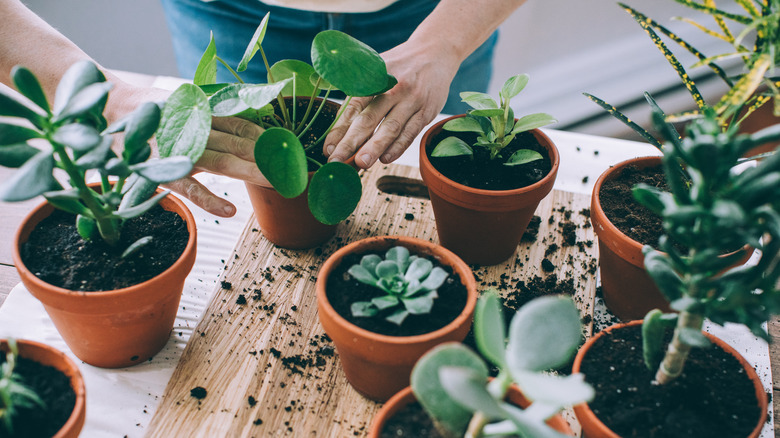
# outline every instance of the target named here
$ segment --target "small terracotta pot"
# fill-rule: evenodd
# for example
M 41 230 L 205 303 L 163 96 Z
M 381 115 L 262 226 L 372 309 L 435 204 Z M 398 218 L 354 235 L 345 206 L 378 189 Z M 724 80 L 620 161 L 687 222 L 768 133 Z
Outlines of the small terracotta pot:
M 71 386 L 75 394 L 75 403 L 72 413 L 65 423 L 53 438 L 74 438 L 78 436 L 85 422 L 86 406 L 86 390 L 83 378 L 76 364 L 68 356 L 48 345 L 33 341 L 25 340 L 16 340 L 20 357 L 36 362 L 42 365 L 53 367 L 69 378 Z M 7 340 L 0 340 L 0 349 L 5 355 L 9 350 Z
M 261 231 L 268 240 L 277 246 L 290 249 L 309 249 L 317 246 L 329 240 L 336 233 L 337 225 L 327 225 L 320 222 L 312 215 L 308 205 L 308 188 L 298 197 L 288 199 L 280 195 L 269 183 L 262 185 L 246 183 L 248 194 Z M 325 104 L 336 112 L 339 108 L 339 104 L 333 101 L 329 101 Z M 345 162 L 354 166 L 354 156 Z M 291 104 L 292 99 L 288 96 L 284 101 Z M 314 172 L 309 172 L 310 182 Z
M 760 379 L 754 369 L 740 354 L 724 341 L 710 334 L 705 332 L 705 336 L 716 346 L 735 357 L 741 364 L 754 386 L 758 406 L 761 412 L 758 424 L 747 438 L 758 438 L 767 416 L 767 397 Z M 589 407 L 586 402 L 573 407 L 576 416 L 582 428 L 584 438 L 621 438 L 616 433 L 603 424 Z M 579 349 L 573 364 L 572 373 L 581 372 L 581 366 L 586 354 L 598 339 L 614 330 L 618 330 L 622 328 L 635 326 L 643 324 L 643 320 L 634 320 L 626 323 L 616 324 L 607 328 L 591 338 Z
M 437 231 L 441 244 L 456 253 L 469 264 L 492 265 L 505 261 L 514 253 L 540 201 L 546 197 L 552 189 L 556 178 L 560 160 L 557 148 L 549 138 L 538 129 L 530 131 L 547 152 L 552 164 L 550 172 L 541 180 L 529 186 L 511 190 L 492 190 L 476 189 L 454 182 L 440 173 L 430 162 L 429 155 L 433 148 L 432 141 L 442 130 L 446 121 L 464 116 L 459 114 L 440 121 L 427 130 L 422 137 L 420 152 L 420 173 L 428 188 L 436 222 Z
M 389 399 L 376 415 L 372 424 L 369 434 L 369 438 L 379 438 L 388 420 L 405 407 L 410 404 L 416 401 L 415 395 L 412 391 L 411 387 L 406 387 Z M 531 403 L 523 394 L 515 384 L 509 387 L 505 400 L 514 405 L 523 408 L 527 408 Z M 566 421 L 559 413 L 547 420 L 547 424 L 557 431 L 569 436 L 575 435 Z
M 661 165 L 661 156 L 651 156 L 625 160 L 608 169 L 600 175 L 594 186 L 591 199 L 591 221 L 598 240 L 600 273 L 602 292 L 605 303 L 609 310 L 619 318 L 625 321 L 643 318 L 652 309 L 660 309 L 665 312 L 671 311 L 667 300 L 645 269 L 644 264 L 643 245 L 622 233 L 606 216 L 600 202 L 600 191 L 604 183 L 619 176 L 625 167 L 634 166 L 640 169 Z M 741 264 L 748 260 L 752 254 L 752 249 L 747 247 L 739 251 L 744 251 L 744 255 L 736 264 Z
M 471 327 L 477 296 L 476 282 L 470 268 L 457 256 L 443 247 L 417 238 L 398 236 L 378 236 L 359 240 L 343 247 L 330 256 L 321 267 L 316 284 L 319 319 L 325 331 L 335 344 L 347 379 L 356 390 L 368 398 L 377 401 L 385 401 L 401 389 L 408 386 L 412 368 L 419 358 L 436 345 L 449 341 L 461 342 Z M 327 298 L 326 290 L 328 277 L 346 255 L 353 253 L 383 252 L 396 245 L 406 246 L 412 254 L 421 254 L 432 258 L 443 265 L 449 266 L 458 274 L 468 293 L 467 302 L 462 312 L 448 325 L 430 333 L 413 336 L 390 336 L 374 333 L 351 324 L 334 310 Z
M 180 258 L 164 272 L 148 280 L 133 286 L 109 291 L 73 291 L 51 285 L 41 280 L 28 270 L 21 259 L 20 248 L 37 224 L 50 215 L 55 208 L 47 203 L 41 204 L 28 214 L 17 231 L 13 248 L 13 260 L 24 285 L 34 297 L 40 300 L 58 331 L 74 354 L 85 362 L 98 367 L 111 368 L 125 367 L 146 361 L 160 351 L 167 342 L 175 320 L 184 283 L 195 261 L 197 232 L 194 217 L 182 201 L 169 194 L 158 203 L 163 209 L 175 212 L 185 221 L 189 234 L 188 242 Z

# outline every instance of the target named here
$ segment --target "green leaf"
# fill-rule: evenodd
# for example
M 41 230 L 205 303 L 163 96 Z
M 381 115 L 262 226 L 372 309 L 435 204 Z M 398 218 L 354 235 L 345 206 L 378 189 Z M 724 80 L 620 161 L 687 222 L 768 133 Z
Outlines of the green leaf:
M 274 100 L 291 81 L 291 79 L 287 79 L 273 84 L 245 86 L 238 90 L 238 96 L 242 102 L 252 109 L 260 109 L 266 106 Z
M 399 267 L 399 271 L 405 271 L 408 266 L 411 262 L 410 252 L 408 248 L 398 245 L 400 246 L 395 246 L 389 249 L 388 250 L 385 255 L 385 260 L 394 261 Z
M 199 87 L 207 96 L 211 96 L 212 95 L 218 91 L 232 84 L 228 83 L 218 83 L 216 84 L 209 84 L 199 85 Z
M 474 337 L 478 351 L 493 364 L 502 369 L 506 367 L 505 353 L 506 337 L 505 323 L 500 298 L 494 290 L 489 290 L 484 292 L 477 302 L 474 318 Z
M 46 192 L 60 188 L 52 173 L 54 169 L 55 161 L 52 155 L 46 151 L 42 151 L 30 159 L 23 165 L 9 178 L 0 184 L 0 200 L 7 202 L 11 202 L 24 201 L 33 198 Z
M 400 309 L 386 317 L 385 320 L 400 326 L 409 314 L 409 312 L 404 309 Z
M 493 98 L 489 95 L 485 93 L 477 92 L 467 92 L 461 92 L 460 96 L 463 102 L 466 103 L 473 108 L 477 110 L 484 109 L 497 109 L 500 107 Z
M 277 62 L 272 66 L 268 76 L 269 83 L 279 82 L 286 79 L 291 79 L 280 93 L 284 96 L 293 96 L 293 80 L 295 84 L 295 95 L 308 97 L 313 95 L 316 89 L 314 85 L 310 80 L 311 76 L 316 73 L 313 67 L 307 63 L 299 60 L 288 59 Z
M 90 113 L 102 114 L 107 98 L 109 92 L 113 84 L 106 82 L 102 82 L 86 86 L 71 98 L 61 112 L 57 113 L 56 121 L 80 117 Z
M 671 193 L 663 191 L 655 187 L 642 183 L 640 183 L 632 188 L 632 192 L 635 199 L 642 205 L 646 207 L 653 212 L 660 215 L 664 213 L 665 209 L 674 207 L 676 204 Z
M 644 259 L 644 266 L 648 273 L 665 297 L 671 301 L 678 299 L 683 292 L 685 286 L 682 280 L 675 270 L 672 260 L 665 254 L 653 249 L 649 246 L 643 247 Z
M 193 165 L 189 158 L 185 156 L 174 156 L 165 158 L 150 160 L 130 166 L 132 171 L 153 182 L 158 183 L 165 183 L 179 179 L 189 175 L 192 170 Z
M 376 315 L 379 311 L 372 303 L 368 302 L 352 302 L 350 309 L 352 315 L 356 317 L 372 317 Z
M 665 332 L 668 325 L 664 322 L 663 312 L 657 309 L 653 309 L 647 313 L 643 320 L 642 329 L 643 355 L 645 366 L 651 371 L 655 371 L 662 361 L 664 354 L 664 346 L 663 341 Z
M 94 218 L 83 215 L 78 215 L 76 219 L 76 225 L 77 231 L 82 238 L 87 241 L 92 241 L 98 238 L 100 235 L 97 223 Z
M 509 78 L 503 85 L 500 91 L 500 96 L 504 101 L 508 101 L 520 93 L 524 89 L 527 84 L 529 80 L 529 76 L 526 74 L 521 74 Z
M 259 169 L 277 191 L 285 198 L 294 198 L 305 192 L 308 181 L 307 162 L 303 147 L 297 137 L 291 131 L 278 127 L 272 127 L 263 132 L 256 142 L 255 147 L 255 160 Z
M 152 236 L 146 236 L 141 238 L 140 238 L 127 247 L 123 252 L 120 257 L 124 259 L 138 252 L 145 246 L 152 242 L 153 238 Z
M 545 296 L 531 301 L 520 308 L 510 323 L 509 339 L 506 351 L 506 361 L 513 375 L 519 370 L 540 371 L 557 368 L 566 364 L 578 348 L 581 338 L 581 328 L 579 312 L 571 299 L 559 296 Z
M 50 106 L 43 90 L 39 82 L 33 73 L 27 68 L 20 66 L 14 66 L 11 71 L 11 77 L 16 88 L 20 93 L 29 99 L 39 107 L 48 113 L 50 113 Z
M 311 56 L 313 67 L 318 74 L 331 84 L 349 96 L 370 96 L 380 94 L 388 90 L 397 83 L 396 79 L 387 73 L 387 69 L 383 60 L 376 51 L 367 45 L 344 33 L 336 30 L 327 30 L 318 33 L 313 40 L 311 48 Z
M 430 291 L 423 295 L 411 298 L 402 298 L 401 301 L 403 302 L 404 306 L 409 313 L 414 315 L 430 313 L 434 303 L 434 301 L 438 296 L 435 291 Z
M 371 285 L 376 286 L 378 280 L 374 274 L 374 269 L 368 269 L 362 265 L 353 265 L 348 269 L 348 273 L 356 280 L 362 283 Z
M 264 17 L 259 25 L 256 29 L 254 34 L 250 41 L 240 62 L 236 70 L 241 73 L 246 70 L 249 62 L 255 55 L 258 49 L 260 49 L 265 35 L 270 14 L 269 11 Z
M 23 165 L 28 160 L 37 154 L 39 150 L 25 143 L 20 143 L 13 145 L 8 145 L 0 147 L 0 166 L 12 168 L 17 168 Z
M 481 412 L 490 419 L 497 419 L 502 418 L 506 415 L 496 399 L 494 399 L 488 391 L 486 386 L 487 380 L 485 376 L 478 372 L 469 368 L 446 365 L 439 368 L 439 375 L 442 386 L 448 395 L 471 412 Z
M 112 152 L 111 147 L 113 140 L 112 136 L 108 135 L 102 137 L 99 145 L 77 159 L 75 163 L 80 169 L 85 170 L 103 167 L 112 156 Z
M 584 375 L 580 373 L 565 376 L 561 376 L 532 372 L 524 371 L 513 376 L 522 390 L 524 395 L 536 403 L 540 402 L 561 408 L 585 402 L 591 401 L 595 395 L 595 391 L 589 384 L 584 381 Z
M 72 188 L 71 189 L 55 191 L 48 191 L 43 194 L 46 200 L 56 208 L 78 215 L 90 217 L 92 214 L 84 205 L 81 201 L 78 189 Z
M 381 311 L 382 310 L 393 307 L 399 304 L 399 299 L 394 296 L 390 295 L 385 295 L 371 299 L 371 304 Z
M 118 209 L 123 210 L 140 204 L 149 199 L 153 196 L 158 186 L 158 184 L 141 177 L 137 174 L 133 174 L 127 181 L 125 187 L 126 191 L 123 194 L 122 200 Z
M 105 77 L 95 64 L 90 61 L 80 61 L 72 65 L 61 78 L 56 89 L 53 110 L 53 114 L 59 114 L 63 112 L 66 106 L 70 104 L 71 99 L 88 86 L 97 83 L 105 81 Z
M 14 94 L 4 89 L 0 88 L 0 116 L 20 117 L 29 121 L 38 127 L 42 126 L 45 119 L 45 113 L 26 101 L 21 99 Z
M 423 258 L 416 258 L 410 265 L 406 271 L 404 275 L 405 280 L 409 281 L 414 280 L 422 280 L 425 276 L 429 274 L 433 268 L 433 264 L 430 260 Z
M 216 83 L 217 71 L 217 54 L 213 31 L 210 34 L 210 40 L 208 45 L 200 59 L 194 75 L 193 83 L 198 86 L 214 84 Z
M 555 118 L 548 114 L 544 113 L 536 113 L 521 117 L 515 124 L 510 133 L 516 134 L 538 128 L 558 122 Z
M 362 195 L 362 185 L 360 177 L 354 168 L 344 163 L 338 162 L 330 162 L 321 167 L 313 176 L 309 185 L 308 198 L 308 204 L 311 211 L 317 220 L 325 224 L 334 225 L 347 218 L 355 209 Z
M 439 374 L 440 367 L 448 365 L 472 369 L 486 380 L 488 375 L 487 367 L 480 357 L 471 350 L 459 343 L 445 343 L 433 348 L 419 359 L 412 370 L 411 379 L 411 386 L 416 398 L 429 414 L 454 435 L 463 434 L 471 417 L 470 412 L 452 399 L 441 385 Z
M 709 347 L 711 343 L 708 338 L 704 335 L 700 329 L 698 329 L 687 327 L 678 328 L 679 337 L 681 342 L 690 346 L 698 348 L 704 348 Z
M 449 273 L 440 267 L 436 266 L 428 275 L 422 283 L 421 287 L 426 290 L 435 290 L 442 286 L 446 279 L 449 275 Z
M 362 257 L 360 262 L 360 266 L 361 266 L 367 270 L 372 273 L 375 272 L 376 266 L 383 260 L 380 256 L 376 254 L 367 254 Z
M 628 117 L 626 116 L 615 107 L 611 105 L 599 98 L 588 93 L 582 93 L 592 101 L 601 107 L 614 117 L 630 128 L 656 148 L 662 151 L 663 144 L 654 137 L 646 130 L 634 122 Z
M 436 145 L 431 154 L 432 157 L 442 157 L 465 156 L 463 155 L 473 156 L 473 149 L 469 144 L 457 137 L 452 136 L 446 138 Z
M 192 84 L 183 84 L 169 96 L 162 110 L 161 121 L 157 133 L 158 149 L 161 157 L 180 156 L 187 156 L 194 164 L 198 161 L 205 150 L 211 128 L 211 113 L 207 97 L 200 88 Z
M 482 125 L 473 117 L 465 116 L 466 117 L 461 117 L 450 120 L 444 124 L 442 128 L 445 130 L 455 132 L 468 132 L 483 133 Z
M 475 110 L 470 110 L 468 114 L 472 116 L 485 117 L 491 118 L 496 117 L 502 118 L 504 114 L 504 109 L 473 109 Z
M 156 103 L 148 102 L 140 106 L 128 116 L 125 126 L 124 145 L 123 157 L 131 164 L 136 164 L 129 160 L 137 151 L 142 149 L 147 146 L 149 140 L 155 133 L 159 126 L 162 114 L 160 108 Z
M 114 215 L 118 218 L 125 219 L 130 219 L 142 215 L 158 203 L 162 199 L 170 193 L 170 190 L 163 190 L 163 191 L 139 204 L 124 208 L 120 207 Z
M 213 115 L 218 117 L 233 116 L 249 109 L 250 107 L 244 100 L 239 97 L 239 91 L 247 85 L 241 84 L 232 84 L 214 93 L 209 99 L 210 108 Z
M 503 164 L 505 165 L 512 166 L 524 164 L 535 161 L 544 159 L 542 155 L 536 151 L 527 149 L 521 149 L 514 152 Z
M 101 142 L 102 138 L 96 129 L 88 125 L 77 123 L 72 123 L 60 127 L 53 133 L 52 138 L 55 142 L 66 146 L 78 152 L 86 152 L 91 150 L 98 146 Z
M 25 141 L 36 138 L 43 138 L 42 134 L 36 130 L 23 126 L 17 124 L 0 122 L 0 147 L 27 142 Z
M 397 276 L 401 274 L 400 268 L 398 264 L 394 261 L 390 260 L 384 260 L 379 263 L 376 267 L 375 271 L 378 278 L 383 279 L 393 279 Z

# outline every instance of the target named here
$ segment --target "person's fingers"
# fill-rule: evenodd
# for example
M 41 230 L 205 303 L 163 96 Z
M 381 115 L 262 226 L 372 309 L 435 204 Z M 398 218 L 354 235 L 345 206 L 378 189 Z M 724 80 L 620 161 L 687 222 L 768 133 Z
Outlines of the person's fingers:
M 326 157 L 330 157 L 333 153 L 346 134 L 355 118 L 368 106 L 372 99 L 371 97 L 361 97 L 359 98 L 352 98 L 344 110 L 340 118 L 328 134 L 323 144 L 323 152 Z M 345 158 L 337 157 L 336 161 L 344 161 L 355 152 L 351 151 Z
M 197 169 L 211 173 L 222 175 L 256 184 L 268 184 L 268 182 L 259 170 L 253 158 L 249 161 L 241 158 L 239 156 L 210 149 L 206 149 L 201 157 L 195 165 Z
M 403 128 L 400 134 L 386 147 L 379 146 L 377 149 L 380 162 L 387 164 L 399 158 L 412 143 L 422 130 L 433 118 L 428 119 L 424 112 L 416 112 L 409 120 Z M 366 145 L 371 147 L 370 143 Z M 373 139 L 369 142 L 373 142 Z
M 254 149 L 256 140 L 265 130 L 254 123 L 235 117 L 214 117 L 212 120 L 212 130 L 209 137 L 207 148 L 213 150 L 234 155 L 248 161 L 254 161 Z
M 370 138 L 377 135 L 377 126 L 381 131 L 382 141 L 374 147 L 388 146 L 390 137 L 395 138 L 402 129 L 410 113 L 401 111 L 395 112 L 392 118 L 386 117 L 397 103 L 397 97 L 391 94 L 385 94 L 376 97 L 371 102 L 352 122 L 345 135 L 337 145 L 330 156 L 329 161 L 345 161 L 351 156 Z M 379 152 L 374 149 L 368 150 L 361 150 L 356 158 L 356 163 L 363 168 L 367 168 L 377 160 Z
M 197 180 L 190 176 L 162 185 L 166 187 L 188 199 L 196 205 L 206 211 L 220 217 L 229 217 L 234 216 L 237 210 L 235 206 L 228 201 L 217 196 Z

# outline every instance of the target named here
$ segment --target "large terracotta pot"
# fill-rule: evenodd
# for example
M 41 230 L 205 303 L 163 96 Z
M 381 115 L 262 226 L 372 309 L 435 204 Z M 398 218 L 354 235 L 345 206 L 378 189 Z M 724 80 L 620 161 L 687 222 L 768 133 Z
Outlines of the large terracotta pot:
M 717 347 L 732 355 L 739 361 L 748 377 L 754 385 L 758 408 L 761 412 L 758 424 L 747 438 L 755 438 L 759 436 L 767 416 L 767 398 L 762 384 L 757 374 L 751 365 L 735 350 L 729 345 L 717 337 L 705 332 L 708 339 Z M 582 428 L 584 438 L 619 438 L 621 437 L 604 425 L 586 403 L 574 406 L 574 412 Z M 598 339 L 614 330 L 620 330 L 621 328 L 641 325 L 643 320 L 634 320 L 629 322 L 617 324 L 609 327 L 591 338 L 581 347 L 576 356 L 573 364 L 572 373 L 581 372 L 582 362 L 590 349 Z
M 316 284 L 319 319 L 325 331 L 333 341 L 339 354 L 344 372 L 350 384 L 359 392 L 368 398 L 377 401 L 384 401 L 408 385 L 413 366 L 420 357 L 436 345 L 449 341 L 461 342 L 471 327 L 477 296 L 476 282 L 470 268 L 452 252 L 440 246 L 417 238 L 398 236 L 379 236 L 359 240 L 343 247 L 330 256 L 321 267 Z M 406 246 L 412 254 L 426 255 L 451 268 L 457 273 L 467 290 L 468 296 L 464 309 L 454 320 L 444 327 L 430 333 L 413 336 L 387 336 L 368 331 L 352 324 L 336 312 L 328 300 L 326 290 L 328 277 L 346 255 L 353 253 L 383 252 L 396 245 Z
M 454 182 L 440 173 L 430 162 L 429 155 L 435 145 L 431 144 L 433 140 L 442 130 L 445 122 L 464 115 L 457 115 L 440 121 L 427 130 L 422 137 L 420 152 L 420 173 L 428 188 L 436 222 L 438 236 L 442 245 L 456 253 L 469 264 L 492 265 L 500 263 L 511 257 L 514 253 L 540 201 L 547 196 L 552 189 L 556 178 L 560 160 L 557 148 L 549 138 L 538 129 L 530 131 L 546 150 L 552 165 L 550 172 L 541 180 L 531 186 L 510 190 L 492 190 L 476 189 Z
M 20 357 L 36 362 L 42 365 L 53 367 L 68 377 L 76 398 L 73 410 L 66 422 L 52 438 L 74 438 L 78 436 L 85 422 L 86 406 L 86 390 L 83 378 L 76 364 L 65 354 L 49 346 L 38 342 L 26 340 L 16 340 Z M 0 340 L 0 350 L 4 354 L 9 351 L 7 340 Z
M 376 415 L 373 421 L 369 434 L 369 438 L 379 438 L 388 420 L 405 407 L 410 404 L 416 401 L 415 395 L 412 391 L 411 387 L 406 387 L 389 399 Z M 509 387 L 505 400 L 514 405 L 523 408 L 530 406 L 531 402 L 527 399 L 515 384 Z M 547 420 L 547 424 L 557 431 L 570 436 L 575 435 L 566 421 L 559 413 Z
M 164 272 L 142 283 L 117 290 L 92 292 L 74 291 L 51 285 L 41 280 L 28 270 L 21 259 L 20 248 L 37 224 L 50 215 L 55 208 L 44 202 L 27 215 L 16 234 L 13 249 L 13 260 L 24 285 L 43 305 L 58 331 L 74 354 L 85 362 L 98 367 L 113 368 L 125 367 L 146 361 L 160 351 L 167 342 L 175 320 L 185 279 L 192 268 L 196 254 L 196 226 L 194 218 L 184 202 L 169 194 L 158 203 L 163 209 L 177 213 L 186 223 L 189 234 L 189 240 L 180 258 Z

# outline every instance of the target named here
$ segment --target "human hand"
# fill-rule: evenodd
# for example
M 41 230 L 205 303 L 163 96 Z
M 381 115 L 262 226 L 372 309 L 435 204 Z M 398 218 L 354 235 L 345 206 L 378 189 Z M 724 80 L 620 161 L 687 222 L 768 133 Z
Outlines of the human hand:
M 354 162 L 361 168 L 368 168 L 378 159 L 383 163 L 388 163 L 400 157 L 426 125 L 431 122 L 444 106 L 448 95 L 450 84 L 459 66 L 459 60 L 444 51 L 440 51 L 431 45 L 424 45 L 406 42 L 382 54 L 388 67 L 388 71 L 398 79 L 398 84 L 386 93 L 375 97 L 352 98 L 340 119 L 326 138 L 323 151 L 330 161 L 345 161 L 360 148 Z

